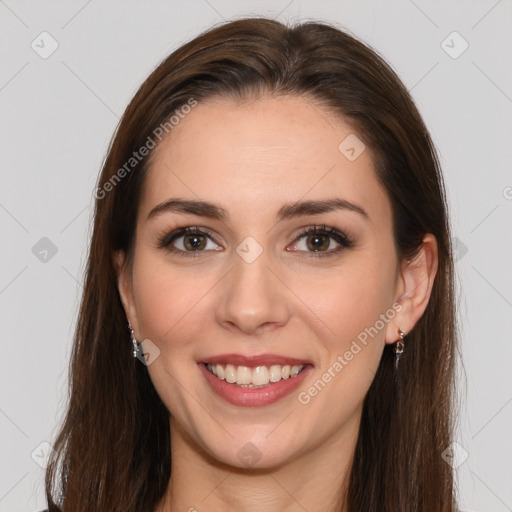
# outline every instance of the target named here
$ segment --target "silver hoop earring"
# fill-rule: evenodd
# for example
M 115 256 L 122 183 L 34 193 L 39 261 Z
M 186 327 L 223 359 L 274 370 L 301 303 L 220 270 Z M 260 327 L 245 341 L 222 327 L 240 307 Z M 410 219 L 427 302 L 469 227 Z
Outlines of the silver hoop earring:
M 136 358 L 139 352 L 139 349 L 140 345 L 138 345 L 137 340 L 136 340 L 133 328 L 132 328 L 130 323 L 128 323 L 128 328 L 130 332 L 131 339 L 133 346 L 133 357 Z

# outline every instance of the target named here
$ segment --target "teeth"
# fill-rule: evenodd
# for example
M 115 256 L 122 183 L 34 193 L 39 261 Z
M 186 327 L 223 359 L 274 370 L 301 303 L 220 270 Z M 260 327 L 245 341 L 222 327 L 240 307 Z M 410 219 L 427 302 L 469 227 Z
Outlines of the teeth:
M 247 384 L 251 384 L 252 372 L 250 368 L 243 366 L 239 366 L 237 371 L 237 375 L 236 382 L 238 385 Z
M 206 364 L 208 370 L 220 379 L 229 383 L 244 387 L 263 387 L 271 383 L 275 383 L 290 378 L 296 377 L 305 367 L 305 365 L 294 365 L 296 366 L 284 365 L 260 366 L 253 368 L 242 366 L 236 366 L 229 364 L 225 365 L 217 364 Z
M 265 366 L 260 366 L 252 369 L 252 378 L 250 383 L 257 385 L 267 385 L 269 382 L 269 369 Z M 237 382 L 238 384 L 238 379 Z
M 225 369 L 224 375 L 226 382 L 231 383 L 235 383 L 237 379 L 237 374 L 236 370 L 234 366 L 228 364 Z M 207 366 L 212 366 L 210 365 L 209 365 Z
M 290 376 L 292 377 L 297 376 L 301 369 L 301 366 L 292 366 L 290 372 Z
M 278 382 L 282 377 L 282 370 L 280 365 L 272 365 L 269 369 L 269 381 L 272 382 Z

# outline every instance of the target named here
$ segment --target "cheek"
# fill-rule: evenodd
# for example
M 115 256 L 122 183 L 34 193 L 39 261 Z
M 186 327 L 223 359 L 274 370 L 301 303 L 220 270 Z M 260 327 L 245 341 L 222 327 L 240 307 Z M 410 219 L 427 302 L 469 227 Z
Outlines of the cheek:
M 180 338 L 179 333 L 183 334 L 183 329 L 193 327 L 198 316 L 204 315 L 204 307 L 201 300 L 213 286 L 212 279 L 197 267 L 192 271 L 183 270 L 172 266 L 161 257 L 156 257 L 150 253 L 141 251 L 140 257 L 136 261 L 133 272 L 135 299 L 139 323 L 142 336 L 153 340 L 167 349 L 171 348 L 167 342 L 172 339 L 178 341 Z
M 392 306 L 394 274 L 393 260 L 386 261 L 375 258 L 360 258 L 359 262 L 349 266 L 327 279 L 316 281 L 317 287 L 307 286 L 302 291 L 303 295 L 307 291 L 307 305 L 314 314 L 309 314 L 312 330 L 316 331 L 316 339 L 322 344 L 321 373 L 320 378 L 326 373 L 325 378 L 331 391 L 324 394 L 324 399 L 345 396 L 349 402 L 354 398 L 354 404 L 364 396 L 372 381 L 379 364 L 385 344 L 386 327 L 396 314 Z
M 297 401 L 304 406 L 304 413 L 314 420 L 319 432 L 329 433 L 336 430 L 339 426 L 355 416 L 362 406 L 363 400 L 375 376 L 383 351 L 386 326 L 393 318 L 395 311 L 391 308 L 392 286 L 392 272 L 385 272 L 381 264 L 372 270 L 367 264 L 364 271 L 347 273 L 325 282 L 314 292 L 309 293 L 308 304 L 315 313 L 309 315 L 312 327 L 315 331 L 317 341 L 322 347 L 321 365 L 314 380 L 305 388 L 300 390 Z M 319 330 L 317 317 L 321 319 L 323 327 Z M 326 410 L 330 411 L 327 418 L 325 413 Z
M 160 350 L 158 357 L 153 364 L 148 366 L 148 371 L 157 392 L 172 415 L 181 418 L 181 422 L 192 423 L 197 412 L 192 412 L 190 406 L 190 395 L 197 396 L 193 389 L 197 376 L 195 352 L 198 340 L 204 339 L 204 326 L 207 313 L 204 299 L 214 284 L 211 277 L 197 269 L 188 271 L 174 267 L 160 255 L 142 249 L 135 262 L 133 270 L 133 279 L 137 316 L 142 338 L 151 340 Z
M 359 258 L 355 256 L 354 261 L 349 262 L 338 270 L 321 275 L 317 275 L 313 278 L 302 278 L 295 283 L 300 285 L 297 295 L 307 298 L 304 301 L 306 307 L 305 311 L 309 309 L 312 321 L 316 318 L 318 323 L 324 325 L 322 330 L 327 333 L 333 344 L 343 349 L 343 345 L 375 325 L 391 306 L 394 277 L 391 260 L 389 265 L 374 258 Z M 380 336 L 384 336 L 383 324 L 379 322 L 377 326 Z

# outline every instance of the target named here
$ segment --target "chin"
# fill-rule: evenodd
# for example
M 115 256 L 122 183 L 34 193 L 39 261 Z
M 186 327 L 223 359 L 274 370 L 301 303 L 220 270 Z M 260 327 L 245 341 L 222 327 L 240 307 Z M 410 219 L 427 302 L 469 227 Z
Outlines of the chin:
M 227 441 L 225 446 L 220 447 L 218 443 L 206 448 L 212 458 L 223 464 L 236 468 L 250 470 L 270 470 L 279 467 L 288 463 L 298 456 L 299 449 L 295 440 L 292 434 L 287 435 L 284 431 L 280 437 L 276 435 L 274 439 L 270 439 L 273 434 L 250 433 L 247 429 L 241 435 Z

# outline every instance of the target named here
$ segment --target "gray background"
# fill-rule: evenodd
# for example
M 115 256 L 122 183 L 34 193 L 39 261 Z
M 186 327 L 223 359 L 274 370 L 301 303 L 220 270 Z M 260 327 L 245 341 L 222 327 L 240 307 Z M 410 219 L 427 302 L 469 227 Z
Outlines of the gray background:
M 338 23 L 376 48 L 393 66 L 415 98 L 440 152 L 450 201 L 453 233 L 458 251 L 457 271 L 463 360 L 468 381 L 461 379 L 462 394 L 458 438 L 459 445 L 445 459 L 457 467 L 462 507 L 466 511 L 495 512 L 512 511 L 512 345 L 511 341 L 512 157 L 512 3 L 508 1 L 314 1 L 284 0 L 235 2 L 218 0 L 119 2 L 101 0 L 59 2 L 0 0 L 0 74 L 1 164 L 0 219 L 1 238 L 0 265 L 1 362 L 0 373 L 0 511 L 32 511 L 44 508 L 42 467 L 66 399 L 67 368 L 88 241 L 93 189 L 107 146 L 121 113 L 144 78 L 167 53 L 216 22 L 244 15 L 261 14 L 289 21 L 314 18 Z M 52 40 L 42 32 L 47 31 L 59 46 L 56 51 L 45 59 L 40 56 L 51 49 Z

